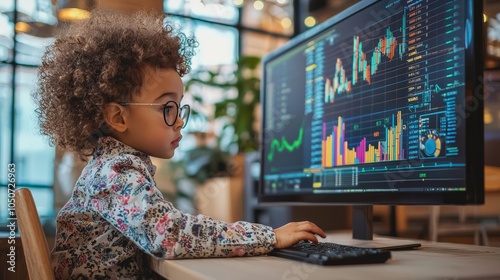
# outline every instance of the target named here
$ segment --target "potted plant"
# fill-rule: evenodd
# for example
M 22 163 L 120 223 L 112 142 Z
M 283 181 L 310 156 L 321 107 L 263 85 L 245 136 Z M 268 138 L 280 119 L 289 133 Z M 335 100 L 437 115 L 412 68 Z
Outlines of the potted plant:
M 206 119 L 210 123 L 218 123 L 220 130 L 216 136 L 218 145 L 214 148 L 210 148 L 205 145 L 198 146 L 186 155 L 185 168 L 195 170 L 195 162 L 203 162 L 195 172 L 185 172 L 185 176 L 196 181 L 199 185 L 196 192 L 196 202 L 199 213 L 210 215 L 215 218 L 232 222 L 242 218 L 243 175 L 244 153 L 259 150 L 259 139 L 255 124 L 260 101 L 260 75 L 259 70 L 260 58 L 255 56 L 241 56 L 235 66 L 224 66 L 194 71 L 186 82 L 186 89 L 193 97 L 193 115 Z M 210 113 L 202 112 L 202 108 L 207 102 L 207 87 L 214 89 L 222 96 L 212 104 Z M 194 133 L 200 143 L 205 143 L 206 132 L 200 133 L 195 131 Z M 221 170 L 217 170 L 220 166 Z
M 258 150 L 259 146 L 258 133 L 255 128 L 256 112 L 260 103 L 260 78 L 259 67 L 261 59 L 255 56 L 241 56 L 237 62 L 235 68 L 231 71 L 226 71 L 227 67 L 222 66 L 215 69 L 203 69 L 194 72 L 186 83 L 186 90 L 190 92 L 197 103 L 205 103 L 205 98 L 202 91 L 192 90 L 196 84 L 221 89 L 222 95 L 222 99 L 214 104 L 213 116 L 209 117 L 209 121 L 222 121 L 223 125 L 219 138 L 218 136 L 220 148 L 228 147 L 228 152 L 233 153 L 243 153 Z M 221 145 L 221 140 L 229 138 L 229 145 Z M 232 150 L 229 147 L 237 147 Z M 195 114 L 199 113 L 194 111 Z

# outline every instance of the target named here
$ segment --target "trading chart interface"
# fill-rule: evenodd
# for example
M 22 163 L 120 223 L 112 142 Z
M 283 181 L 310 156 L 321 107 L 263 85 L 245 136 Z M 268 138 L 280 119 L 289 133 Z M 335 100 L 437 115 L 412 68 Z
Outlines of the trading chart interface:
M 264 69 L 263 179 L 265 193 L 330 193 L 407 191 L 422 192 L 465 191 L 465 117 L 465 54 L 471 43 L 471 24 L 468 20 L 467 9 L 456 1 L 401 1 L 381 1 L 333 25 L 314 37 L 268 61 Z

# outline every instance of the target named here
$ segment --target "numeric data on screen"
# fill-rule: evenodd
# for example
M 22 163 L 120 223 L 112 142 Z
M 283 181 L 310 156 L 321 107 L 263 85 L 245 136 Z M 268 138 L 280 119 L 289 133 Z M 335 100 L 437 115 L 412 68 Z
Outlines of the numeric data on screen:
M 467 49 L 471 43 L 471 28 L 466 9 L 456 1 L 399 1 L 379 1 L 355 15 L 334 24 L 323 32 L 269 62 L 265 69 L 264 146 L 265 154 L 265 177 L 274 187 L 298 188 L 296 181 L 310 180 L 311 188 L 319 191 L 345 189 L 355 190 L 368 183 L 376 189 L 395 190 L 399 181 L 437 180 L 435 186 L 431 184 L 430 190 L 441 188 L 440 179 L 462 180 L 465 161 L 465 141 L 459 136 L 465 133 L 464 113 L 466 74 L 465 62 Z M 403 174 L 388 184 L 387 174 L 395 172 Z

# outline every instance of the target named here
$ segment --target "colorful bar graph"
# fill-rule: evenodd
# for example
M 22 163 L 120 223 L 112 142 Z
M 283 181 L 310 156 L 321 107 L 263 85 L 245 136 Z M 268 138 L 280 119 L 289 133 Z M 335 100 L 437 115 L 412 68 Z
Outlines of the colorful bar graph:
M 330 128 L 327 125 L 327 123 L 323 123 L 322 160 L 323 167 L 329 167 L 347 165 L 360 164 L 387 161 L 404 160 L 404 150 L 402 145 L 403 141 L 403 124 L 401 111 L 398 111 L 397 116 L 392 115 L 391 125 L 385 127 L 385 141 L 379 141 L 374 145 L 367 143 L 366 137 L 362 138 L 353 148 L 345 138 L 345 130 L 346 124 L 341 116 L 338 117 L 337 124 Z

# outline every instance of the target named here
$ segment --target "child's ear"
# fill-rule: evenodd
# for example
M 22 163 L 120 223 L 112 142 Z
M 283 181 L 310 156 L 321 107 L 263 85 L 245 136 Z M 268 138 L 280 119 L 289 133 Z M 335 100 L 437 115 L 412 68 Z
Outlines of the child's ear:
M 114 102 L 109 102 L 111 103 L 106 104 L 104 111 L 104 116 L 105 120 L 109 127 L 118 132 L 125 132 L 127 129 L 126 115 L 128 113 L 125 107 L 119 104 Z

